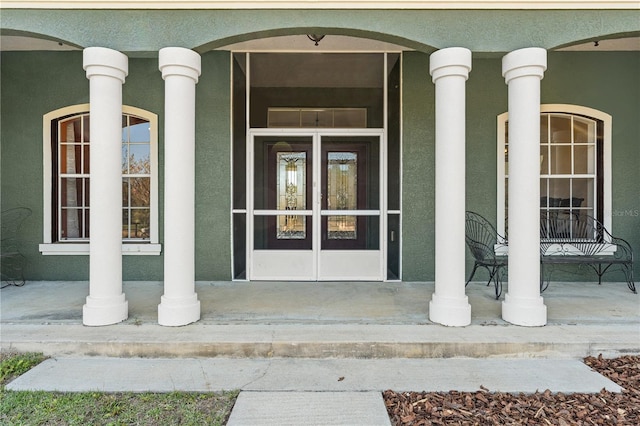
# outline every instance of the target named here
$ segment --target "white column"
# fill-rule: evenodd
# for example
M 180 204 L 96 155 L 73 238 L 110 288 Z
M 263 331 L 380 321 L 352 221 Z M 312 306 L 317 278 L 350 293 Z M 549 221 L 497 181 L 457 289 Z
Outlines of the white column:
M 158 307 L 158 321 L 161 326 L 181 326 L 200 320 L 200 303 L 195 292 L 195 104 L 195 86 L 201 71 L 201 57 L 195 52 L 186 48 L 168 47 L 159 50 L 159 68 L 165 81 L 165 156 L 164 229 L 164 294 Z
M 122 125 L 122 86 L 128 73 L 128 58 L 120 52 L 100 47 L 85 48 L 83 55 L 83 67 L 90 82 L 90 265 L 90 284 L 89 295 L 83 308 L 83 324 L 91 326 L 109 325 L 123 321 L 128 318 L 128 303 L 122 290 L 122 171 L 121 167 Z
M 435 291 L 429 305 L 429 317 L 431 321 L 450 326 L 465 326 L 471 323 L 471 307 L 465 292 L 465 83 L 471 69 L 471 52 L 464 48 L 454 47 L 437 51 L 430 56 L 430 72 L 436 87 L 436 123 L 435 136 L 436 140 L 435 213 L 436 228 L 435 233 Z
M 539 48 L 527 48 L 514 51 L 503 57 L 502 65 L 503 75 L 508 86 L 508 120 L 509 148 L 508 212 L 508 292 L 502 305 L 502 318 L 511 323 L 524 326 L 544 326 L 547 320 L 547 311 L 540 293 L 540 239 L 539 235 L 540 217 L 540 94 L 540 82 L 546 69 L 546 50 Z

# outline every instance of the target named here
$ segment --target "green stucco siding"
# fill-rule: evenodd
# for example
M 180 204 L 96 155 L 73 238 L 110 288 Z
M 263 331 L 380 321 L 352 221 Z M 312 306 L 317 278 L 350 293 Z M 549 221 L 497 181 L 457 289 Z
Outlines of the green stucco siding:
M 230 224 L 231 194 L 230 183 L 231 179 L 230 156 L 231 143 L 230 122 L 230 57 L 229 52 L 208 52 L 202 56 L 202 75 L 197 85 L 196 104 L 196 234 L 195 248 L 196 280 L 231 280 L 231 235 Z
M 2 209 L 26 205 L 34 211 L 22 228 L 22 248 L 28 259 L 27 278 L 31 280 L 88 280 L 88 256 L 43 256 L 38 250 L 43 230 L 42 116 L 52 110 L 89 101 L 89 83 L 82 68 L 82 52 L 3 52 L 1 59 L 1 147 Z M 640 88 L 640 53 L 634 52 L 549 52 L 548 69 L 541 83 L 541 103 L 575 104 L 600 110 L 613 116 L 612 164 L 613 234 L 629 241 L 636 254 L 640 253 Z M 202 54 L 202 74 L 196 88 L 196 280 L 227 280 L 231 278 L 230 169 L 231 126 L 230 119 L 230 59 L 228 51 L 213 51 Z M 435 238 L 435 89 L 429 74 L 429 55 L 421 52 L 405 52 L 403 56 L 402 197 L 402 254 L 403 280 L 434 280 Z M 501 74 L 500 56 L 474 55 L 473 67 L 466 85 L 466 209 L 477 211 L 495 222 L 497 182 L 496 117 L 507 110 L 508 89 Z M 159 120 L 159 173 L 160 243 L 163 243 L 164 127 L 164 82 L 158 69 L 157 58 L 130 58 L 129 74 L 123 87 L 123 103 L 157 113 Z M 163 260 L 161 256 L 124 256 L 123 279 L 128 280 L 163 280 Z M 594 276 L 588 270 L 565 278 L 593 280 Z M 622 281 L 622 274 L 606 274 L 604 279 Z M 640 262 L 635 262 L 635 277 L 640 276 Z M 467 256 L 467 273 L 473 261 Z
M 20 206 L 30 208 L 33 213 L 24 223 L 21 231 L 22 251 L 28 259 L 27 278 L 31 280 L 88 280 L 89 256 L 45 256 L 38 252 L 38 244 L 43 243 L 43 115 L 55 109 L 89 102 L 89 82 L 82 67 L 82 52 L 3 52 L 2 57 L 1 82 L 2 88 L 2 199 L 2 210 Z M 225 52 L 210 52 L 202 56 L 203 72 L 197 87 L 196 146 L 196 216 L 196 279 L 230 279 L 229 178 L 230 174 L 229 157 L 230 136 L 229 105 L 229 54 Z M 163 242 L 164 131 L 164 82 L 158 68 L 157 59 L 129 59 L 129 73 L 123 86 L 123 104 L 144 109 L 158 115 L 159 151 L 159 241 Z M 123 256 L 123 280 L 163 280 L 163 255 L 157 256 Z
M 434 276 L 435 236 L 435 184 L 435 106 L 434 102 L 435 90 L 429 75 L 429 55 L 417 52 L 405 52 L 403 60 L 403 103 L 402 107 L 403 121 L 403 164 L 402 213 L 403 233 L 402 272 L 404 281 L 432 280 Z
M 640 54 L 636 52 L 548 52 L 548 68 L 541 83 L 541 103 L 575 104 L 603 111 L 613 116 L 612 157 L 612 229 L 614 235 L 626 239 L 636 253 L 640 252 L 640 116 Z M 435 237 L 435 135 L 434 86 L 429 76 L 429 55 L 408 51 L 404 54 L 403 87 L 403 279 L 409 281 L 434 279 Z M 501 73 L 501 58 L 474 58 L 466 88 L 466 209 L 478 212 L 495 223 L 497 211 L 497 115 L 508 111 L 508 88 Z M 593 280 L 595 276 L 589 269 L 569 269 L 570 273 L 554 273 L 554 279 Z M 605 280 L 624 281 L 624 274 L 616 272 L 604 276 Z M 640 276 L 640 262 L 635 261 L 634 276 Z M 467 273 L 474 263 L 467 254 Z M 482 280 L 482 270 L 475 278 Z

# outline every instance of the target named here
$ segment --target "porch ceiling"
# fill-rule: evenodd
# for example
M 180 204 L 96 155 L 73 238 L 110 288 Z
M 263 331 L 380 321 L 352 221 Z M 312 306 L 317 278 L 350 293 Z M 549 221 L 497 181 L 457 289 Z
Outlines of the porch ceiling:
M 79 10 L 3 9 L 0 18 L 2 36 L 36 36 L 78 47 L 103 46 L 124 52 L 133 57 L 157 54 L 158 49 L 168 46 L 179 46 L 193 49 L 201 53 L 237 43 L 266 38 L 314 33 L 376 40 L 426 52 L 453 46 L 464 46 L 476 53 L 502 53 L 525 47 L 537 46 L 550 49 L 611 38 L 639 37 L 640 33 L 640 10 L 359 10 L 172 10 Z M 8 50 L 10 39 L 3 43 Z

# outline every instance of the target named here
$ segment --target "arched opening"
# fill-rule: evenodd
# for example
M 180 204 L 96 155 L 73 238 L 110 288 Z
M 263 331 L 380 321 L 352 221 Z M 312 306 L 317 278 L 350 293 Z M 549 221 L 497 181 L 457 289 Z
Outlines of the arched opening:
M 407 48 L 385 42 L 342 36 L 320 36 L 303 34 L 242 42 L 223 48 L 232 51 L 233 73 L 233 182 L 234 278 L 256 280 L 365 280 L 376 281 L 400 279 L 401 191 L 400 173 L 401 151 L 400 119 L 401 52 Z

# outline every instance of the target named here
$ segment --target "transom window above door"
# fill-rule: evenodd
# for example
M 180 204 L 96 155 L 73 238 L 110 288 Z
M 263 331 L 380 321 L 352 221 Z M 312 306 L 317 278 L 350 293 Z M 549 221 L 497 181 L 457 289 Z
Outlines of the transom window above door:
M 248 70 L 249 114 L 250 128 L 384 128 L 385 60 L 397 62 L 399 55 L 392 55 L 387 59 L 383 53 L 253 53 L 244 57 L 236 56 L 236 60 Z

